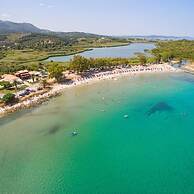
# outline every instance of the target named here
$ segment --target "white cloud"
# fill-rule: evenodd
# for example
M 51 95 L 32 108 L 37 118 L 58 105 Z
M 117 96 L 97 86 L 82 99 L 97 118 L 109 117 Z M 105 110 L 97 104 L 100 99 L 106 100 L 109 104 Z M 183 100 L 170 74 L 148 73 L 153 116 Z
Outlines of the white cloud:
M 44 7 L 46 5 L 44 3 L 40 3 L 39 6 Z
M 44 3 L 40 3 L 39 5 L 40 7 L 49 8 L 49 9 L 54 7 L 54 5 L 49 5 Z
M 4 20 L 10 19 L 11 17 L 11 15 L 7 13 L 2 13 L 1 15 L 0 13 L 0 18 Z
M 54 8 L 54 5 L 48 5 L 47 8 Z

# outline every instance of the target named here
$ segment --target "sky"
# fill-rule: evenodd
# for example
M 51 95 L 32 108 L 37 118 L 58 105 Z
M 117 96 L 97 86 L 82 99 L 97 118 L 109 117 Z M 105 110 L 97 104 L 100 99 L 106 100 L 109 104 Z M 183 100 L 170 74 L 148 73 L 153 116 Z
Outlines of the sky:
M 186 36 L 194 36 L 194 0 L 0 0 L 0 20 L 8 20 L 16 22 L 29 22 L 41 28 L 56 31 L 78 31 L 94 33 L 106 35 L 163 35 Z

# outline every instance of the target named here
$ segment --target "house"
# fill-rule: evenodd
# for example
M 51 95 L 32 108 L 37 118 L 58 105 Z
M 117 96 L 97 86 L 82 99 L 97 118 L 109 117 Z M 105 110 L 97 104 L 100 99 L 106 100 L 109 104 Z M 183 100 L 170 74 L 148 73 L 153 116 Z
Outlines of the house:
M 26 70 L 21 70 L 23 71 L 18 71 L 15 75 L 21 79 L 22 80 L 30 79 L 31 77 L 30 73 Z

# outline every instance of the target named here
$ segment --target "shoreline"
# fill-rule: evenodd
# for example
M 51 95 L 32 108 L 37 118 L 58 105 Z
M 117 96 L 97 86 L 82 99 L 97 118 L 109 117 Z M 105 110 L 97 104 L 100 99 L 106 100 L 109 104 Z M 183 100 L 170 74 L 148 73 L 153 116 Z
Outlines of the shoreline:
M 88 48 L 86 48 L 82 50 L 75 52 L 74 52 L 67 54 L 57 54 L 51 55 L 43 59 L 38 60 L 41 61 L 46 61 L 50 58 L 57 57 L 63 57 L 72 56 L 78 54 L 85 53 L 83 52 L 91 51 L 97 48 L 111 48 L 120 47 L 129 46 L 131 44 L 135 44 L 133 43 L 124 43 L 122 44 L 114 45 L 100 46 L 96 46 Z
M 114 47 L 112 48 L 117 47 L 127 46 L 131 44 L 132 43 L 125 43 L 123 44 L 113 45 L 103 46 L 99 46 L 95 47 L 94 45 L 94 47 L 86 48 L 83 47 L 83 49 L 79 51 L 75 52 L 72 52 L 68 54 L 56 54 L 50 55 L 46 57 L 39 60 L 37 61 L 46 61 L 50 58 L 55 57 L 63 57 L 70 56 L 83 53 L 85 52 L 94 50 L 96 48 L 109 48 Z
M 47 92 L 40 94 L 39 95 L 35 93 L 32 97 L 28 99 L 18 103 L 11 106 L 8 105 L 1 108 L 0 106 L 0 118 L 1 118 L 11 113 L 12 113 L 25 109 L 31 108 L 39 105 L 49 100 L 49 99 L 60 95 L 65 89 L 74 87 L 82 85 L 86 85 L 90 83 L 93 83 L 104 80 L 112 80 L 117 81 L 117 78 L 125 76 L 133 76 L 141 74 L 154 73 L 172 73 L 183 72 L 182 70 L 178 69 L 175 68 L 167 64 L 161 64 L 157 65 L 153 65 L 145 67 L 143 66 L 138 66 L 130 68 L 115 69 L 111 71 L 107 71 L 101 72 L 94 74 L 89 77 L 84 77 L 72 82 L 73 83 L 61 84 L 55 84 L 52 89 Z
M 62 56 L 66 57 L 64 56 L 70 56 L 82 53 L 89 51 L 92 51 L 94 49 L 92 48 L 87 48 L 89 49 L 85 49 L 75 52 L 74 52 L 67 54 L 63 55 L 65 54 L 56 54 L 50 55 L 45 58 L 38 60 L 41 61 L 46 61 L 50 58 L 57 57 L 64 57 Z
M 194 74 L 194 62 L 191 62 L 189 63 L 181 68 L 181 69 L 187 73 L 189 73 Z

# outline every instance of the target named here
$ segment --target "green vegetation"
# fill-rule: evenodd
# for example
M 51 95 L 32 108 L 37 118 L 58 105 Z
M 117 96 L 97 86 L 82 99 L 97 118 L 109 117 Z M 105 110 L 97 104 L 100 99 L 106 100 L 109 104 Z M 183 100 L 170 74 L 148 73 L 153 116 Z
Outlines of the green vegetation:
M 63 76 L 64 66 L 63 66 L 59 64 L 55 65 L 52 65 L 48 67 L 48 70 L 50 78 L 54 78 L 58 81 L 56 82 L 60 82 L 61 81 Z
M 153 49 L 151 52 L 157 62 L 167 62 L 174 59 L 177 60 L 190 60 L 194 61 L 194 41 L 182 40 L 178 41 L 170 41 L 158 42 L 157 44 L 157 48 Z
M 143 65 L 145 65 L 147 62 L 147 57 L 144 55 L 142 54 L 138 56 L 140 64 Z
M 6 104 L 11 104 L 17 101 L 16 96 L 15 98 L 15 94 L 11 93 L 8 93 L 4 95 L 2 99 L 2 101 Z
M 140 62 L 138 57 L 132 58 L 99 58 L 93 59 L 95 58 L 89 58 L 89 59 L 82 56 L 76 56 L 70 61 L 69 68 L 69 69 L 74 71 L 78 73 L 82 73 L 88 70 L 93 69 L 103 70 L 104 69 L 111 69 L 115 67 L 116 66 L 121 66 L 119 65 L 127 66 L 138 65 Z
M 17 33 L 2 35 L 0 35 L 0 43 L 3 42 L 4 46 L 0 46 L 0 74 L 9 73 L 13 73 L 17 71 L 26 69 L 30 71 L 45 70 L 49 69 L 57 64 L 61 66 L 66 67 L 79 73 L 86 71 L 92 68 L 105 69 L 120 65 L 136 65 L 140 64 L 143 65 L 153 63 L 167 62 L 173 60 L 181 60 L 185 59 L 190 60 L 194 60 L 194 41 L 180 40 L 182 41 L 161 41 L 156 43 L 157 47 L 150 52 L 151 56 L 148 57 L 142 54 L 137 54 L 137 56 L 133 58 L 111 58 L 89 59 L 77 56 L 70 62 L 57 63 L 55 62 L 51 63 L 44 60 L 51 56 L 60 56 L 73 54 L 82 52 L 93 47 L 116 46 L 128 44 L 134 40 L 129 40 L 96 35 L 83 33 L 51 33 L 40 34 L 36 33 Z M 55 72 L 56 68 L 51 70 Z
M 49 62 L 45 62 L 44 60 L 52 56 L 60 56 L 69 55 L 82 52 L 90 49 L 93 47 L 101 47 L 114 46 L 125 45 L 129 44 L 129 41 L 122 39 L 118 39 L 109 37 L 83 33 L 53 33 L 48 33 L 43 34 L 33 33 L 14 33 L 10 34 L 0 35 L 0 74 L 9 73 L 13 73 L 17 71 L 25 69 L 30 70 L 35 70 L 44 69 Z
M 1 81 L 0 84 L 1 87 L 2 85 L 2 89 L 8 89 L 12 87 L 12 84 L 10 82 L 6 81 Z
M 4 59 L 0 60 L 0 74 L 8 73 L 12 73 L 17 72 L 17 71 L 26 69 L 30 71 L 34 71 L 42 69 L 45 69 L 46 64 L 50 64 L 50 62 L 42 61 L 42 59 L 45 59 L 50 56 L 64 55 L 66 53 L 60 53 L 60 54 L 41 52 L 29 50 L 30 51 L 9 51 Z
M 27 86 L 28 85 L 22 84 L 22 85 L 17 83 L 15 80 L 13 83 L 11 83 L 7 81 L 0 81 L 0 93 L 5 94 L 12 92 L 20 91 L 25 89 Z
M 0 59 L 4 58 L 6 56 L 4 52 L 0 51 Z
M 157 48 L 156 48 L 149 52 L 153 55 L 148 57 L 143 54 L 138 54 L 137 57 L 131 58 L 105 58 L 89 59 L 79 56 L 74 57 L 72 61 L 71 59 L 70 65 L 70 69 L 75 71 L 79 73 L 81 73 L 92 68 L 103 69 L 107 69 L 115 67 L 113 66 L 125 65 L 129 66 L 136 65 L 140 65 L 138 64 L 144 65 L 148 64 L 164 62 L 168 62 L 172 60 L 180 60 L 180 61 L 184 59 L 189 60 L 194 60 L 194 41 L 191 41 L 184 40 L 180 41 L 168 41 L 158 42 L 157 44 Z
M 6 47 L 0 48 L 5 50 L 9 49 L 16 50 L 26 50 L 30 49 L 49 52 L 50 51 L 63 51 L 67 49 L 80 47 L 81 48 L 87 48 L 96 47 L 111 46 L 124 45 L 129 44 L 129 41 L 125 39 L 119 39 L 106 36 L 95 35 L 83 33 L 30 33 L 15 33 L 13 34 L 1 35 L 0 38 L 4 41 L 3 45 Z

